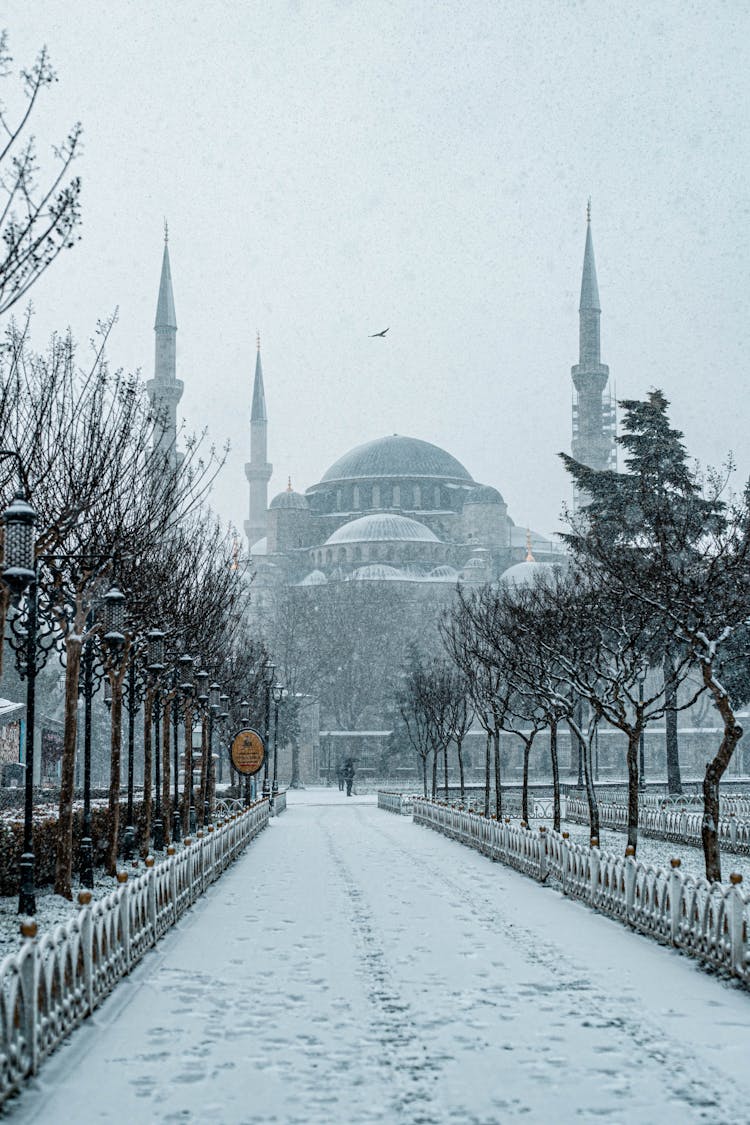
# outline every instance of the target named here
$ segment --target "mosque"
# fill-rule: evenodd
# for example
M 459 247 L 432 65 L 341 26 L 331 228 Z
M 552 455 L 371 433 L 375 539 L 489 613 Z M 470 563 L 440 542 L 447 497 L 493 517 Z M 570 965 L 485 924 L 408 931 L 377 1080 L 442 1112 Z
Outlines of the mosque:
M 346 452 L 303 494 L 291 486 L 268 501 L 266 492 L 273 469 L 267 458 L 268 421 L 259 341 L 252 397 L 250 459 L 244 468 L 249 486 L 249 514 L 244 526 L 251 561 L 262 587 L 278 584 L 320 585 L 336 579 L 377 582 L 398 581 L 434 588 L 463 582 L 477 585 L 506 576 L 518 579 L 521 572 L 508 573 L 513 567 L 555 563 L 562 555 L 558 543 L 513 521 L 504 498 L 495 486 L 478 482 L 450 452 L 420 438 L 394 434 L 373 439 Z M 614 412 L 607 391 L 609 369 L 600 361 L 600 309 L 589 208 L 579 311 L 580 335 L 579 362 L 573 368 L 573 456 L 594 468 L 614 465 Z

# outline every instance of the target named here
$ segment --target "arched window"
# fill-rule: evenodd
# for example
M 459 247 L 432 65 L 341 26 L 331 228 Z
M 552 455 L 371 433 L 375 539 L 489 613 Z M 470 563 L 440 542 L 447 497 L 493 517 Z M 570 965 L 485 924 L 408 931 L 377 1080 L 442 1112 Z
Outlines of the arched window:
M 336 507 L 338 511 L 342 510 L 342 490 L 338 489 L 336 493 Z
M 418 510 L 421 509 L 422 503 L 422 498 L 421 489 L 420 485 L 415 485 L 413 493 L 414 499 L 414 508 Z
M 400 491 L 400 485 L 394 483 L 392 491 L 392 506 L 396 508 L 400 508 L 401 504 Z
M 441 506 L 441 499 L 440 486 L 436 485 L 434 488 L 434 492 L 433 496 L 434 502 L 434 507 L 438 510 Z
M 380 487 L 378 484 L 374 484 L 372 490 L 372 507 L 376 509 L 380 508 L 381 504 L 381 500 Z
M 352 504 L 353 510 L 359 510 L 360 506 L 360 491 L 359 486 L 355 485 L 353 488 L 353 500 Z

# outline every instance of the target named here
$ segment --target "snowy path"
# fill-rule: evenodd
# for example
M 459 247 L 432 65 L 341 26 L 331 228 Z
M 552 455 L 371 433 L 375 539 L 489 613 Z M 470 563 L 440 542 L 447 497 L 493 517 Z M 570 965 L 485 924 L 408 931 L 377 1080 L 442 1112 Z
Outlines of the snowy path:
M 694 963 L 440 836 L 382 811 L 367 798 L 347 800 L 336 791 L 313 790 L 291 796 L 289 811 L 277 820 L 74 1037 L 58 1051 L 10 1111 L 12 1121 L 49 1125 L 64 1122 L 322 1123 L 502 1123 L 520 1116 L 529 1122 L 601 1120 L 620 1123 L 750 1122 L 750 995 L 703 973 Z

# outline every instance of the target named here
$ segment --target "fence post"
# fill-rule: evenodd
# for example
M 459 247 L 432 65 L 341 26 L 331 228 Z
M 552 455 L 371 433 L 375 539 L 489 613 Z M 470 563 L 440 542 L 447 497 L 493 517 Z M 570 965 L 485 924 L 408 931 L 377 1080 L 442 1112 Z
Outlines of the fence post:
M 117 881 L 121 887 L 120 898 L 118 906 L 121 936 L 125 965 L 125 972 L 129 972 L 130 964 L 130 914 L 129 907 L 130 894 L 128 884 L 128 873 L 120 870 L 117 874 Z
M 635 898 L 636 869 L 635 850 L 631 844 L 626 848 L 625 871 L 625 892 L 626 920 L 630 922 L 634 908 Z
M 539 826 L 539 877 L 540 881 L 544 881 L 548 875 L 547 854 L 547 838 L 545 826 Z
M 24 1024 L 23 1031 L 29 1058 L 29 1074 L 36 1074 L 39 1062 L 39 1048 L 37 1030 L 37 1014 L 39 959 L 36 939 L 37 933 L 37 924 L 32 918 L 20 923 L 21 934 L 26 939 L 22 947 L 20 973 L 23 1002 Z
M 744 897 L 741 890 L 743 876 L 738 873 L 733 873 L 729 875 L 731 884 L 729 910 L 730 916 L 731 948 L 731 970 L 733 974 L 744 977 L 745 973 L 745 946 L 744 923 Z
M 145 865 L 147 869 L 147 910 L 152 934 L 153 944 L 157 942 L 157 907 L 156 878 L 154 870 L 154 857 L 150 855 L 145 858 Z
M 682 861 L 678 858 L 672 858 L 670 862 L 671 867 L 670 880 L 670 940 L 674 946 L 680 945 L 680 927 L 682 904 L 682 896 L 684 888 L 680 869 Z
M 569 833 L 563 830 L 562 835 L 561 856 L 561 877 L 562 889 L 563 895 L 567 893 L 568 874 L 570 861 L 570 852 Z
M 78 893 L 78 901 L 82 909 L 80 916 L 80 937 L 83 960 L 83 974 L 84 978 L 83 985 L 86 1002 L 87 1014 L 91 1014 L 93 1009 L 93 923 L 91 906 L 92 896 L 91 891 L 83 890 Z
M 599 895 L 600 859 L 599 845 L 598 838 L 592 837 L 589 852 L 589 889 L 588 898 L 595 906 L 598 901 Z
M 174 845 L 167 846 L 167 854 L 171 859 L 171 866 L 169 876 L 170 895 L 172 899 L 173 915 L 173 925 L 178 917 L 178 896 L 177 873 L 177 866 L 175 858 L 176 852 Z

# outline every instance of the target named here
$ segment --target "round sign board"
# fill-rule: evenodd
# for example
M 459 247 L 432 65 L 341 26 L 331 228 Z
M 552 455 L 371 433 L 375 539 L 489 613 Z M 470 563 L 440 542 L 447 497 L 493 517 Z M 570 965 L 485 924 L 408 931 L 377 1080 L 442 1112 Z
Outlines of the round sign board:
M 259 772 L 265 762 L 265 744 L 260 734 L 253 729 L 247 728 L 239 731 L 233 738 L 230 748 L 230 755 L 233 767 L 240 774 L 250 776 Z

